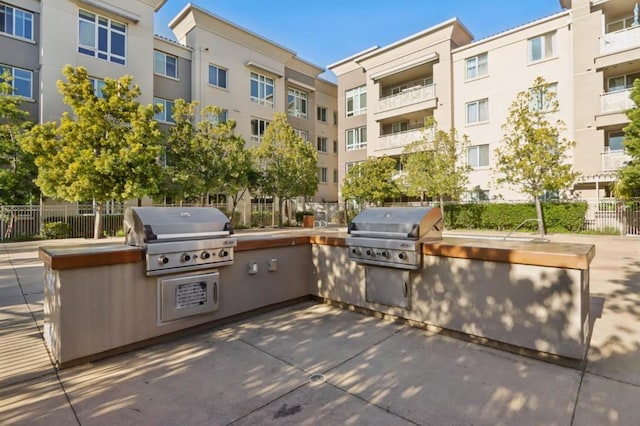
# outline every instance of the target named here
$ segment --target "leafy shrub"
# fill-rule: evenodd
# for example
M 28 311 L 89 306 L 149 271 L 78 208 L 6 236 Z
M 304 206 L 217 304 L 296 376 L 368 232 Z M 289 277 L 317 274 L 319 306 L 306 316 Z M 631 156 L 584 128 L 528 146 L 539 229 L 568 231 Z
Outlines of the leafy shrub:
M 71 227 L 69 224 L 57 221 L 59 222 L 53 222 L 45 223 L 41 232 L 41 237 L 44 239 L 57 239 L 68 238 L 71 232 Z

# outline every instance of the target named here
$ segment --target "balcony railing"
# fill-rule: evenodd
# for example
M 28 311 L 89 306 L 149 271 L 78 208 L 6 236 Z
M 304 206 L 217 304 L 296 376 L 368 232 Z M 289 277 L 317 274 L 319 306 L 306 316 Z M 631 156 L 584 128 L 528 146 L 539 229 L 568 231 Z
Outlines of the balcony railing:
M 614 32 L 605 34 L 600 37 L 600 53 L 604 54 L 640 46 L 640 26 L 637 26 Z
M 384 135 L 381 135 L 378 140 L 378 149 L 381 150 L 395 148 L 401 148 L 407 145 L 412 142 L 422 139 L 423 135 L 421 129 L 412 130 Z
M 400 93 L 379 99 L 378 104 L 378 111 L 380 112 L 428 100 L 435 98 L 435 85 L 414 86 L 404 90 Z
M 627 89 L 627 90 L 605 93 L 601 96 L 601 110 L 603 113 L 619 111 L 624 111 L 629 109 L 635 107 L 635 103 L 630 99 L 631 89 Z
M 602 153 L 602 171 L 614 171 L 619 169 L 624 166 L 627 162 L 631 160 L 631 156 L 627 154 L 623 151 L 606 151 Z

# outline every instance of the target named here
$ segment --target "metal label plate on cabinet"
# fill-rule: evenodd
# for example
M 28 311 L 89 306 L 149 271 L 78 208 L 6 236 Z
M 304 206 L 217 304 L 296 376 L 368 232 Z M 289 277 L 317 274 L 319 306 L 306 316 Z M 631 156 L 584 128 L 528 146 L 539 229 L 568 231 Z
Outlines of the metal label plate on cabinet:
M 219 272 L 205 274 L 174 276 L 157 279 L 158 293 L 158 323 L 161 324 L 180 319 L 196 315 L 204 314 L 216 311 L 219 305 Z

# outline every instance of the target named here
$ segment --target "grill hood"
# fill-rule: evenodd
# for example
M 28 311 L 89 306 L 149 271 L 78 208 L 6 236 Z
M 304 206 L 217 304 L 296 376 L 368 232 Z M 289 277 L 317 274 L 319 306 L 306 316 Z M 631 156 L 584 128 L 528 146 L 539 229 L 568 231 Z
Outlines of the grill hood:
M 233 228 L 228 218 L 219 209 L 207 207 L 131 207 L 126 210 L 124 216 L 125 244 L 141 247 L 150 244 L 162 242 L 190 240 L 223 237 L 233 233 Z
M 378 208 L 369 208 L 361 212 L 353 219 L 348 228 L 348 232 L 354 237 L 363 237 L 414 240 L 419 241 L 427 238 L 442 239 L 442 214 L 440 208 L 426 207 L 380 207 Z

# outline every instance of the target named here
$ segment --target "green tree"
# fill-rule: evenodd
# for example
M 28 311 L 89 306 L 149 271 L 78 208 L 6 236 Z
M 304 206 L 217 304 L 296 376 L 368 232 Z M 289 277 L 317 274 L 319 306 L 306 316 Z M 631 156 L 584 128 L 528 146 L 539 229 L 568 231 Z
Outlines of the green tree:
M 28 204 L 38 199 L 39 193 L 37 186 L 33 182 L 37 175 L 37 169 L 34 164 L 33 157 L 22 149 L 20 140 L 33 124 L 29 119 L 29 113 L 20 108 L 23 101 L 21 97 L 13 94 L 10 72 L 6 71 L 0 77 L 0 205 Z
M 102 213 L 105 202 L 112 200 L 123 202 L 128 199 L 139 198 L 156 192 L 160 169 L 157 161 L 161 147 L 160 142 L 161 134 L 154 119 L 154 106 L 143 106 L 136 100 L 140 93 L 138 85 L 131 86 L 132 77 L 126 76 L 116 79 L 105 78 L 101 98 L 96 95 L 85 68 L 66 66 L 63 71 L 66 81 L 58 81 L 58 89 L 72 113 L 64 112 L 59 123 L 50 122 L 34 126 L 24 140 L 24 148 L 35 156 L 35 162 L 39 169 L 36 181 L 44 195 L 68 201 L 95 200 L 96 210 L 94 238 L 100 238 L 102 233 Z
M 278 219 L 279 228 L 283 227 L 283 202 L 298 196 L 312 196 L 318 189 L 317 152 L 313 145 L 303 140 L 286 121 L 286 115 L 282 113 L 275 113 L 273 122 L 266 128 L 262 141 L 255 151 L 256 166 L 261 175 L 260 184 L 263 193 L 272 195 L 277 197 L 279 210 Z
M 370 157 L 366 160 L 351 167 L 348 171 L 344 179 L 341 190 L 343 199 L 348 200 L 353 199 L 359 204 L 382 204 L 385 199 L 396 197 L 402 195 L 396 180 L 397 172 L 397 165 L 396 160 L 390 157 L 382 156 L 384 157 Z
M 636 106 L 626 112 L 630 122 L 624 129 L 624 143 L 625 152 L 632 158 L 627 164 L 618 170 L 618 181 L 615 188 L 617 195 L 624 198 L 636 197 L 640 197 L 640 107 L 640 79 L 636 79 L 630 96 Z
M 441 209 L 444 217 L 444 199 L 459 200 L 465 190 L 469 180 L 468 175 L 470 168 L 466 163 L 464 156 L 469 143 L 466 136 L 459 136 L 455 128 L 447 132 L 438 129 L 434 120 L 430 121 L 424 129 L 422 139 L 411 143 L 405 147 L 402 158 L 404 175 L 403 181 L 408 195 L 417 196 L 424 200 L 425 196 L 439 199 Z
M 230 194 L 233 201 L 232 216 L 239 199 L 251 184 L 252 164 L 250 153 L 245 147 L 245 140 L 240 136 L 235 134 L 236 122 L 232 120 L 224 122 L 218 120 L 223 110 L 214 106 L 208 106 L 202 109 L 199 122 L 195 123 L 195 112 L 199 103 L 195 102 L 188 103 L 179 98 L 174 105 L 173 117 L 175 125 L 170 128 L 165 148 L 166 163 L 164 192 L 181 201 L 198 198 L 204 203 L 207 194 L 211 192 Z
M 544 238 L 545 228 L 540 199 L 546 191 L 558 191 L 571 187 L 578 175 L 567 161 L 568 153 L 575 143 L 559 136 L 565 129 L 563 122 L 555 117 L 559 107 L 555 93 L 542 77 L 538 77 L 534 82 L 532 88 L 519 93 L 509 109 L 509 114 L 505 123 L 502 127 L 504 133 L 501 147 L 495 150 L 496 172 L 495 179 L 497 184 L 510 186 L 534 199 L 540 235 Z

